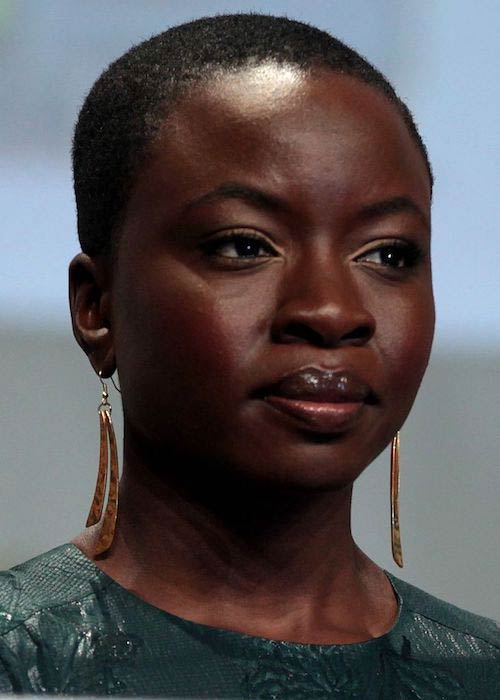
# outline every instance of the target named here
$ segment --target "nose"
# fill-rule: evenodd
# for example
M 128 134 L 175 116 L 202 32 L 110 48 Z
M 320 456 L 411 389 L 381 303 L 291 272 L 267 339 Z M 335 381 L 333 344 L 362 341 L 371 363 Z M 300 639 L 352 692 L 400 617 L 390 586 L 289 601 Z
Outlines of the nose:
M 329 264 L 325 260 L 315 265 L 313 259 L 296 266 L 296 270 L 285 279 L 283 285 L 281 303 L 275 317 L 271 332 L 274 342 L 283 343 L 306 343 L 325 348 L 364 345 L 373 337 L 376 324 L 375 319 L 365 305 L 351 271 L 340 264 Z

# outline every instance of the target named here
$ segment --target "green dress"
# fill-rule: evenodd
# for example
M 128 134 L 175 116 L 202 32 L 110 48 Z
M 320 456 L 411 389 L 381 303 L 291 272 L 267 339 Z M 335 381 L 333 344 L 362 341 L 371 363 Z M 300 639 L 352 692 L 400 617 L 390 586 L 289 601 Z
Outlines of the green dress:
M 500 629 L 496 623 L 449 605 L 389 575 L 399 599 L 399 616 L 393 628 L 382 637 L 358 644 L 320 645 L 274 641 L 194 623 L 155 608 L 130 593 L 102 572 L 73 545 L 64 545 L 0 575 L 0 693 L 30 693 L 219 698 L 284 699 L 323 698 L 377 700 L 433 700 L 444 699 L 487 700 L 500 698 Z

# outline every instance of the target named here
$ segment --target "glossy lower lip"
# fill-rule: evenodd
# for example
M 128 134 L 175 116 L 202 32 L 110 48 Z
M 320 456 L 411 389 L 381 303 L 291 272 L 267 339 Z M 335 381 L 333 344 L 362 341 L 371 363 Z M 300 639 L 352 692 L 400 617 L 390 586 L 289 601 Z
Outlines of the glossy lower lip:
M 263 399 L 274 408 L 302 423 L 304 427 L 320 433 L 337 433 L 349 429 L 359 418 L 365 406 L 364 402 L 341 402 L 333 403 L 321 402 L 299 399 L 291 399 L 273 395 L 268 395 Z

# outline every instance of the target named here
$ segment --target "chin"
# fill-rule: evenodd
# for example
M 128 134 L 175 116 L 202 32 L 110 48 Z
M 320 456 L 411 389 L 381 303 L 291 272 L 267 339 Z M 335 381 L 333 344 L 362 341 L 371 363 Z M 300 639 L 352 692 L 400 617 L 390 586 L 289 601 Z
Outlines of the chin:
M 331 455 L 331 447 L 320 457 L 316 455 L 307 457 L 289 454 L 286 459 L 280 459 L 280 455 L 274 453 L 271 459 L 262 458 L 247 456 L 236 471 L 244 481 L 269 487 L 271 489 L 281 488 L 309 492 L 323 492 L 341 490 L 351 486 L 369 462 L 354 462 L 348 459 L 341 460 Z M 233 461 L 233 475 L 235 465 L 239 461 Z

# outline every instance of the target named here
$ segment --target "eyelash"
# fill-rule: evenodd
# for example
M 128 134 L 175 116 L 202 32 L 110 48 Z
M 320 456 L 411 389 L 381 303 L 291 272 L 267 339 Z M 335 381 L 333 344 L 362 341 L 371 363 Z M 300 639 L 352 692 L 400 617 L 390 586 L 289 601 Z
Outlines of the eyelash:
M 253 260 L 259 260 L 265 258 L 275 257 L 279 255 L 271 244 L 261 236 L 246 232 L 234 231 L 202 243 L 202 249 L 204 254 L 213 259 L 222 259 L 231 264 L 236 265 Z M 365 262 L 373 267 L 388 268 L 395 271 L 415 268 L 424 259 L 425 254 L 415 243 L 398 239 L 389 239 L 380 242 L 372 248 L 365 250 L 354 258 L 355 262 Z M 258 244 L 259 248 L 267 252 L 263 255 L 221 255 L 220 249 L 234 242 L 234 251 L 238 252 L 236 248 L 237 243 L 244 245 L 250 242 Z M 378 254 L 383 261 L 383 255 L 388 256 L 385 262 L 375 262 L 367 258 Z M 391 264 L 390 256 L 394 256 L 393 260 L 398 264 Z
M 389 268 L 395 271 L 416 268 L 418 264 L 424 260 L 425 256 L 424 252 L 419 246 L 412 242 L 399 239 L 393 239 L 391 240 L 381 241 L 371 249 L 367 249 L 363 253 L 356 255 L 355 262 L 364 262 L 375 267 L 380 267 Z M 382 257 L 385 254 L 389 256 L 395 256 L 394 259 L 398 264 L 392 265 L 390 259 L 385 262 L 374 262 L 367 259 L 368 257 L 378 254 Z M 399 264 L 402 260 L 404 264 Z M 400 257 L 398 261 L 398 254 Z
M 225 260 L 231 260 L 231 264 L 237 264 L 236 261 L 244 261 L 260 259 L 266 257 L 277 257 L 278 254 L 272 246 L 261 236 L 245 232 L 245 233 L 234 231 L 222 236 L 210 240 L 203 243 L 202 248 L 203 252 L 210 258 L 221 258 Z M 244 243 L 249 241 L 259 244 L 259 248 L 266 249 L 267 255 L 245 255 L 237 256 L 221 255 L 218 251 L 224 246 L 235 242 L 235 250 L 237 243 Z

